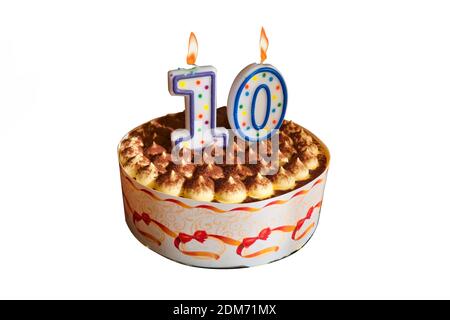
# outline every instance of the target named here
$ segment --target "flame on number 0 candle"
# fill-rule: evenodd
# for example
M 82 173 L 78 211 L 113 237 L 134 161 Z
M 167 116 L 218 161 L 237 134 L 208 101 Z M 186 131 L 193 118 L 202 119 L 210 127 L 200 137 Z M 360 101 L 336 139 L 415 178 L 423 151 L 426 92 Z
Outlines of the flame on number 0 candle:
M 261 28 L 260 43 L 260 48 L 261 62 L 259 63 L 263 63 L 266 60 L 267 56 L 267 51 L 269 43 L 267 36 L 265 32 L 264 27 Z
M 198 43 L 195 35 L 192 31 L 190 34 L 188 46 L 188 52 L 186 60 L 188 65 L 195 65 L 198 53 Z

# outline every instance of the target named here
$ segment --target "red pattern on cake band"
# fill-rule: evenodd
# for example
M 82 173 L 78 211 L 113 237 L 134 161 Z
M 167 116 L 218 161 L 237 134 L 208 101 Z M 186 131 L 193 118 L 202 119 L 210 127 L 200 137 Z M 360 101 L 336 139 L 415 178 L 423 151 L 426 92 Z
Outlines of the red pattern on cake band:
M 248 254 L 243 253 L 244 249 L 250 248 L 256 241 L 260 240 L 264 241 L 268 239 L 271 234 L 275 231 L 286 232 L 292 232 L 291 237 L 292 240 L 298 241 L 302 239 L 313 228 L 315 224 L 314 222 L 310 225 L 307 228 L 299 237 L 296 237 L 297 232 L 298 232 L 307 220 L 311 219 L 313 213 L 315 209 L 321 207 L 321 201 L 308 209 L 307 215 L 303 218 L 299 220 L 295 226 L 290 225 L 273 228 L 266 228 L 260 231 L 260 233 L 255 237 L 244 238 L 239 246 L 237 247 L 236 252 L 239 255 L 246 258 L 250 258 L 254 257 L 270 252 L 274 252 L 278 251 L 279 247 L 275 246 L 270 247 Z
M 304 233 L 303 233 L 298 237 L 296 237 L 297 234 L 300 230 L 306 221 L 310 219 L 316 208 L 320 208 L 322 203 L 322 201 L 321 201 L 314 206 L 310 207 L 308 211 L 306 216 L 298 221 L 292 233 L 291 238 L 294 240 L 300 240 L 303 236 L 304 238 Z
M 198 257 L 211 258 L 216 260 L 220 258 L 220 254 L 212 252 L 206 251 L 191 251 L 185 250 L 181 248 L 181 244 L 185 244 L 193 240 L 195 240 L 200 243 L 205 242 L 208 238 L 212 238 L 220 241 L 219 242 L 233 245 L 237 245 L 239 242 L 231 238 L 223 236 L 211 234 L 207 234 L 205 230 L 197 230 L 193 235 L 189 235 L 185 233 L 179 233 L 177 237 L 174 239 L 174 243 L 175 247 L 183 253 L 191 256 Z
M 130 183 L 134 189 L 142 192 L 146 194 L 155 200 L 160 201 L 168 202 L 176 204 L 186 209 L 205 209 L 213 211 L 217 213 L 224 213 L 238 211 L 257 212 L 269 206 L 285 204 L 294 198 L 308 193 L 316 186 L 322 183 L 324 179 L 318 179 L 309 189 L 305 190 L 301 190 L 294 194 L 287 200 L 275 200 L 266 204 L 262 207 L 258 208 L 245 206 L 239 207 L 234 208 L 229 210 L 223 210 L 211 205 L 201 205 L 191 206 L 179 200 L 175 199 L 164 199 L 159 197 L 151 191 L 144 189 L 139 188 L 135 186 L 132 180 L 128 176 L 124 176 Z
M 140 214 L 132 209 L 127 197 L 123 193 L 123 197 L 125 202 L 125 211 L 129 211 L 132 215 L 133 223 L 140 234 L 158 245 L 161 245 L 163 239 L 158 239 L 153 235 L 138 228 L 136 223 L 140 221 L 144 222 L 147 226 L 153 223 L 157 226 L 166 234 L 171 237 L 175 237 L 178 235 L 161 223 L 151 218 L 149 214 L 145 213 Z M 128 208 L 130 210 L 127 210 L 127 206 Z
M 271 236 L 273 232 L 277 232 L 291 233 L 291 240 L 298 241 L 303 239 L 315 225 L 313 221 L 298 237 L 297 235 L 307 220 L 311 219 L 316 209 L 321 208 L 321 201 L 309 208 L 305 217 L 297 221 L 296 225 L 291 225 L 281 226 L 273 228 L 267 227 L 261 230 L 257 236 L 244 238 L 240 241 L 222 235 L 210 234 L 203 230 L 197 230 L 191 235 L 181 232 L 177 234 L 161 223 L 150 217 L 148 213 L 139 213 L 132 209 L 126 195 L 122 194 L 125 201 L 125 211 L 132 215 L 133 223 L 140 234 L 158 245 L 161 245 L 161 240 L 150 234 L 142 230 L 137 226 L 137 222 L 143 221 L 147 226 L 153 223 L 157 226 L 167 235 L 174 238 L 174 246 L 181 252 L 186 255 L 201 258 L 207 258 L 216 260 L 220 259 L 221 255 L 215 252 L 205 251 L 190 251 L 182 249 L 182 245 L 194 240 L 200 243 L 204 243 L 208 238 L 212 238 L 222 243 L 237 247 L 236 253 L 243 258 L 252 258 L 266 254 L 271 252 L 275 252 L 279 250 L 279 246 L 268 247 L 252 253 L 245 253 L 246 249 L 250 248 L 258 241 L 266 241 Z

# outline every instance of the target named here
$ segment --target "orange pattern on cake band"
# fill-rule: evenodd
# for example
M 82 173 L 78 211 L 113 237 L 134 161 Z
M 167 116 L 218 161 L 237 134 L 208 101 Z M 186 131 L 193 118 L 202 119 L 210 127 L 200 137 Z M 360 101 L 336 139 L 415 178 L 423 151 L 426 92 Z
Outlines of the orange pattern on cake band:
M 155 200 L 160 201 L 168 202 L 176 204 L 186 209 L 207 209 L 213 211 L 217 213 L 224 213 L 238 211 L 257 212 L 267 207 L 274 205 L 279 205 L 284 204 L 296 197 L 309 193 L 314 187 L 323 182 L 323 179 L 319 179 L 307 190 L 301 190 L 294 194 L 287 200 L 275 200 L 266 204 L 262 207 L 258 208 L 250 207 L 239 207 L 228 210 L 223 210 L 211 205 L 201 205 L 191 206 L 183 202 L 176 199 L 164 199 L 159 197 L 152 192 L 147 190 L 136 187 L 133 182 L 129 177 L 125 176 L 125 177 L 130 183 L 134 189 L 143 192 Z
M 244 258 L 252 258 L 266 254 L 271 252 L 275 252 L 279 250 L 279 246 L 268 247 L 255 252 L 246 254 L 244 251 L 249 248 L 257 241 L 266 241 L 272 233 L 278 231 L 280 232 L 291 233 L 291 240 L 298 241 L 302 239 L 316 226 L 314 221 L 297 237 L 297 233 L 299 232 L 306 221 L 310 219 L 317 208 L 321 208 L 322 201 L 310 207 L 305 217 L 301 219 L 294 225 L 281 226 L 274 228 L 267 227 L 261 230 L 257 236 L 245 238 L 241 241 L 236 240 L 229 237 L 213 234 L 209 234 L 203 230 L 197 230 L 191 235 L 180 232 L 178 234 L 154 219 L 153 219 L 146 213 L 140 214 L 131 208 L 129 201 L 123 193 L 126 206 L 130 210 L 124 209 L 132 214 L 133 222 L 139 233 L 161 246 L 161 241 L 152 235 L 139 229 L 136 223 L 140 221 L 144 222 L 147 226 L 153 223 L 161 229 L 166 234 L 174 239 L 174 246 L 183 254 L 199 258 L 207 258 L 216 260 L 220 259 L 221 254 L 208 251 L 190 251 L 182 249 L 182 245 L 194 240 L 201 243 L 210 238 L 216 239 L 225 244 L 237 247 L 236 253 Z
M 162 244 L 163 238 L 158 238 L 155 236 L 149 233 L 142 230 L 138 229 L 138 231 L 140 234 L 148 239 L 159 246 Z

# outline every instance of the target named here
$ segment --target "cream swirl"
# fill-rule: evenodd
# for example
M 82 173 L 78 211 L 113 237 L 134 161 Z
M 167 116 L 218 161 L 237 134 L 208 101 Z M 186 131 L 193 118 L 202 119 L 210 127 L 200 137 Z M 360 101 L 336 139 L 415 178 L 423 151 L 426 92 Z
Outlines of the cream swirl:
M 292 173 L 291 173 L 287 171 L 282 167 L 281 166 L 278 172 L 278 173 L 272 176 L 271 177 L 272 182 L 274 190 L 279 190 L 283 191 L 293 189 L 295 186 L 295 179 Z
M 285 154 L 286 156 L 286 157 L 290 159 L 295 153 L 296 155 L 296 150 L 293 146 L 286 142 L 282 142 L 280 146 L 280 150 L 284 156 Z
M 247 194 L 246 188 L 244 184 L 241 180 L 233 178 L 232 175 L 226 179 L 220 180 L 216 189 L 216 200 L 223 203 L 239 203 L 243 202 L 246 198 Z
M 262 175 L 266 175 L 272 171 L 274 166 L 274 164 L 270 162 L 270 163 L 264 160 L 264 158 L 262 158 L 258 163 L 254 165 L 250 165 L 250 166 L 252 169 L 254 175 L 258 174 L 259 173 Z
M 186 177 L 187 178 L 191 178 L 193 174 L 196 169 L 196 167 L 194 164 L 186 162 L 184 159 L 181 159 L 181 163 L 179 164 L 170 163 L 169 170 L 173 170 L 182 176 Z
M 301 128 L 300 137 L 300 143 L 304 145 L 311 145 L 313 143 L 313 139 L 311 135 L 306 132 L 306 130 L 302 129 Z
M 317 145 L 313 143 L 307 146 L 302 147 L 301 150 L 301 151 L 305 157 L 310 158 L 316 156 L 320 154 L 320 151 Z
M 320 164 L 317 155 L 319 154 L 319 150 L 317 146 L 318 145 L 312 144 L 311 145 L 303 147 L 302 150 L 301 156 L 302 160 L 306 166 L 309 170 L 314 170 L 318 168 Z
M 244 165 L 240 164 L 235 164 L 237 165 L 228 165 L 224 167 L 224 170 L 225 176 L 232 176 L 235 178 L 239 179 L 244 180 L 248 177 L 253 175 L 253 171 L 248 167 Z
M 129 160 L 132 158 L 133 158 L 139 154 L 143 154 L 143 148 L 140 146 L 136 145 L 132 145 L 120 151 L 119 155 L 120 159 L 120 161 L 123 165 Z
M 289 157 L 284 153 L 279 150 L 278 153 L 278 162 L 280 166 L 282 166 L 289 162 Z
M 153 141 L 152 145 L 146 148 L 145 150 L 145 154 L 150 157 L 153 156 L 161 154 L 164 152 L 166 152 L 166 149 L 162 146 Z
M 178 196 L 180 195 L 182 190 L 183 184 L 185 180 L 182 176 L 178 175 L 174 170 L 171 171 L 166 173 L 156 179 L 155 185 L 155 189 L 163 193 L 165 193 L 174 196 Z
M 272 153 L 272 148 L 273 148 L 271 140 L 263 140 L 258 143 L 258 150 L 260 154 L 267 155 L 271 155 Z
M 150 165 L 139 169 L 136 176 L 136 181 L 145 186 L 152 188 L 158 176 L 158 172 L 156 166 L 152 163 L 150 163 Z
M 309 174 L 309 170 L 305 164 L 297 157 L 296 158 L 292 158 L 290 162 L 286 165 L 286 169 L 294 175 L 295 180 L 300 181 L 302 181 L 308 179 L 310 175 Z
M 196 170 L 195 175 L 200 176 L 198 175 L 203 175 L 204 177 L 208 177 L 214 180 L 220 179 L 224 177 L 223 169 L 215 164 L 210 163 L 208 164 L 203 165 Z
M 256 151 L 251 147 L 249 147 L 245 155 L 245 163 L 250 164 L 255 164 L 261 159 L 259 156 L 258 152 Z
M 127 161 L 123 167 L 126 173 L 130 176 L 134 178 L 136 176 L 137 172 L 139 169 L 144 167 L 150 165 L 150 160 L 141 154 L 139 154 Z
M 305 159 L 304 162 L 306 166 L 309 170 L 313 170 L 317 169 L 320 165 L 319 161 L 317 157 L 311 157 L 313 158 Z
M 214 164 L 217 162 L 223 162 L 225 158 L 225 151 L 223 148 L 219 148 L 216 144 L 213 145 L 208 147 L 204 149 L 203 156 L 203 160 L 204 164 Z
M 206 201 L 210 202 L 213 201 L 215 194 L 214 187 L 214 183 L 212 179 L 204 176 L 199 176 L 187 181 L 184 185 L 183 194 L 185 197 L 200 201 Z
M 152 162 L 153 162 L 160 173 L 164 173 L 166 168 L 169 164 L 171 161 L 171 155 L 165 152 L 163 152 L 159 155 L 157 155 L 152 158 Z
M 299 125 L 294 122 L 290 120 L 285 120 L 284 122 L 283 120 L 282 129 L 283 131 L 289 134 L 293 133 L 300 132 L 302 129 Z
M 142 137 L 140 136 L 131 136 L 121 142 L 119 150 L 123 150 L 130 147 L 144 147 L 144 143 Z
M 292 139 L 289 135 L 284 132 L 280 132 L 279 137 L 279 143 L 281 144 L 286 143 L 291 146 L 295 145 Z
M 234 141 L 233 143 L 232 141 L 231 150 L 235 153 L 237 153 L 244 152 L 246 147 L 245 144 L 246 143 L 238 143 Z
M 256 199 L 263 199 L 268 198 L 272 196 L 274 192 L 272 182 L 267 178 L 258 173 L 256 176 L 248 178 L 246 181 L 246 184 L 248 192 L 248 196 L 249 196 Z

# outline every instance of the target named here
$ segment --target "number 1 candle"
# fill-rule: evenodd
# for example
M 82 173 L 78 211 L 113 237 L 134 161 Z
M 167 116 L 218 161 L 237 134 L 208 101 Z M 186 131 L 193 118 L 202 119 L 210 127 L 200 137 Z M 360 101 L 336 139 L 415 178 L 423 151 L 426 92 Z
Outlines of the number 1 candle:
M 181 147 L 196 150 L 202 149 L 214 143 L 221 146 L 226 143 L 228 137 L 225 128 L 216 128 L 216 69 L 211 66 L 195 66 L 198 49 L 198 45 L 195 35 L 191 33 L 189 41 L 189 47 L 187 59 L 188 65 L 195 65 L 190 69 L 180 69 L 169 71 L 168 76 L 168 80 L 169 92 L 173 95 L 181 95 L 185 97 L 185 129 L 179 129 L 174 131 L 171 136 L 172 143 L 175 145 L 181 144 Z
M 261 141 L 270 138 L 281 125 L 285 115 L 287 104 L 287 90 L 285 82 L 279 71 L 272 66 L 263 63 L 266 58 L 266 54 L 268 46 L 268 39 L 262 27 L 260 40 L 261 60 L 261 64 L 252 64 L 243 69 L 237 76 L 230 90 L 227 107 L 228 119 L 233 131 L 242 139 L 253 142 Z

